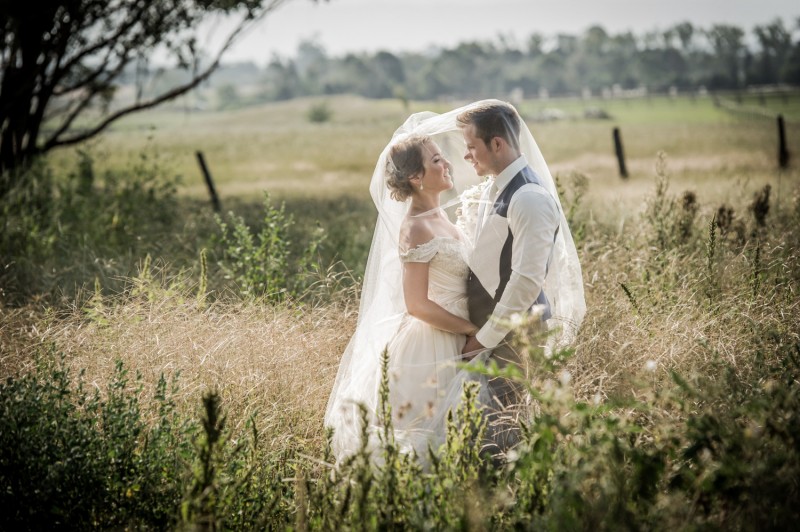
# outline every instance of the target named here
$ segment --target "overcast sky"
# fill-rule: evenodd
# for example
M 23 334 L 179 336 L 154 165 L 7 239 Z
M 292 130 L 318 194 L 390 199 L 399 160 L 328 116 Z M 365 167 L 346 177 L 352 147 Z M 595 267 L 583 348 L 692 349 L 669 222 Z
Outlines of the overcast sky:
M 701 28 L 716 23 L 736 24 L 749 32 L 754 25 L 766 23 L 780 16 L 788 27 L 794 28 L 800 13 L 800 3 L 795 0 L 334 0 L 315 3 L 310 0 L 293 0 L 274 12 L 242 38 L 226 57 L 226 61 L 252 60 L 263 66 L 274 53 L 286 57 L 293 56 L 301 40 L 315 38 L 330 55 L 338 56 L 348 52 L 398 51 L 423 51 L 433 46 L 449 46 L 468 40 L 495 40 L 501 34 L 523 45 L 530 34 L 536 32 L 549 36 L 560 32 L 577 34 L 594 24 L 599 24 L 612 33 L 629 30 L 639 34 L 655 29 L 662 29 L 686 20 Z M 209 43 L 222 33 L 227 24 L 216 22 L 211 29 Z

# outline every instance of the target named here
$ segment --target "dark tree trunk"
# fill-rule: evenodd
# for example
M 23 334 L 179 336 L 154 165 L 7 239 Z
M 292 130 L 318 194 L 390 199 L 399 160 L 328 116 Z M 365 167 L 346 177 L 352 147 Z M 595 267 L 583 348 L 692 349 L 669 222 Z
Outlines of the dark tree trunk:
M 17 25 L 13 29 L 14 39 L 0 85 L 0 198 L 4 197 L 21 179 L 21 173 L 33 160 L 39 152 L 37 142 L 45 110 L 52 93 L 52 86 L 45 78 L 54 59 L 53 46 L 58 44 L 59 39 L 48 31 L 58 8 L 48 4 L 35 11 L 21 2 L 14 7 L 20 11 L 14 14 Z

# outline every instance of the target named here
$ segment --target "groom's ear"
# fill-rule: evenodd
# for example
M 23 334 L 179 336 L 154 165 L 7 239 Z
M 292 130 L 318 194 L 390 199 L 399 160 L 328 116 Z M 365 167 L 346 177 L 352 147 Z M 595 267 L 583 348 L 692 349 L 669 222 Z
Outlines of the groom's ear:
M 494 137 L 490 140 L 489 147 L 491 151 L 496 152 L 501 150 L 505 142 L 503 138 L 501 137 Z

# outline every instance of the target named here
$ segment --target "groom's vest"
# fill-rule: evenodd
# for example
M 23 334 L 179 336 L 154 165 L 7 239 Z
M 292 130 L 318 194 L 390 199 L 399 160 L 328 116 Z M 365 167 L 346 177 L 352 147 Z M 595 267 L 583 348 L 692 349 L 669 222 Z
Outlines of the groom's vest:
M 508 209 L 514 194 L 524 187 L 541 187 L 541 183 L 531 168 L 526 166 L 512 178 L 508 184 L 499 194 L 486 217 L 477 239 L 467 283 L 470 319 L 476 326 L 482 327 L 486 322 L 501 298 L 512 273 L 512 247 L 514 238 L 508 224 Z M 543 320 L 549 319 L 551 315 L 550 304 L 542 289 L 538 295 L 534 304 L 544 306 Z M 559 233 L 557 228 L 553 238 Z

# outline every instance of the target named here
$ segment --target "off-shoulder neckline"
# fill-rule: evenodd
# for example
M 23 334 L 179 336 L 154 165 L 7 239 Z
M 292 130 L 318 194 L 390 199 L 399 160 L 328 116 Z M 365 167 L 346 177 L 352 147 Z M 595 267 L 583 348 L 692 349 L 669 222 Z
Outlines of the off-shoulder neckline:
M 406 251 L 401 253 L 405 255 L 412 251 L 421 249 L 426 246 L 438 240 L 450 240 L 455 241 L 462 244 L 466 243 L 459 238 L 451 236 L 436 236 L 431 239 L 414 247 L 410 248 Z

